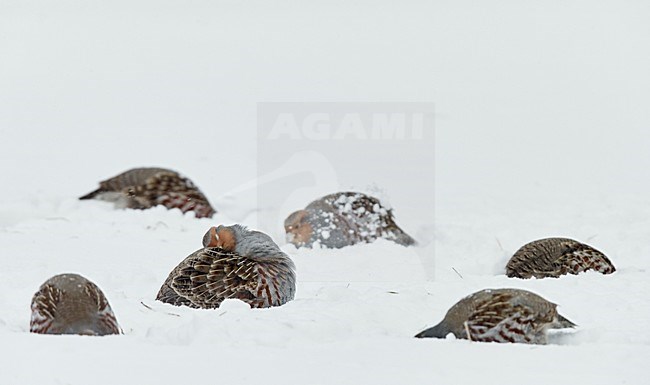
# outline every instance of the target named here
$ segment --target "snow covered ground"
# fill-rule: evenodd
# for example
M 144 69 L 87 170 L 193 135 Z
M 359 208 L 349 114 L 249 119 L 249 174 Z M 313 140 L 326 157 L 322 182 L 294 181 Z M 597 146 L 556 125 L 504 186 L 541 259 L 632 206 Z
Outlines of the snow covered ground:
M 646 384 L 644 365 L 650 353 L 650 272 L 650 108 L 650 54 L 649 5 L 645 2 L 466 2 L 226 1 L 65 1 L 55 3 L 4 0 L 0 2 L 0 198 L 0 328 L 0 384 L 114 384 L 221 383 L 316 384 L 545 383 Z M 256 199 L 271 187 L 254 188 L 264 157 L 257 134 L 257 102 L 433 102 L 435 106 L 435 165 L 423 162 L 420 154 L 401 143 L 385 154 L 386 161 L 415 165 L 394 174 L 388 166 L 365 167 L 353 184 L 340 170 L 339 188 L 378 189 L 394 208 L 400 224 L 422 242 L 419 248 L 406 248 L 384 241 L 337 250 L 306 250 L 283 244 L 281 227 L 267 225 Z M 279 308 L 252 310 L 236 300 L 212 311 L 173 307 L 153 300 L 170 269 L 201 245 L 202 234 L 213 224 L 238 222 L 268 232 L 297 263 L 297 299 Z M 487 287 L 513 287 L 529 289 L 559 304 L 560 312 L 580 326 L 574 331 L 554 334 L 548 346 L 482 344 L 453 340 L 416 340 L 411 336 L 440 320 L 448 308 L 465 295 Z M 30 298 L 44 280 L 61 272 L 77 272 L 96 282 L 107 295 L 125 334 L 101 338 L 28 334 Z M 107 203 L 75 200 L 103 179 L 131 167 L 153 165 L 176 169 L 193 179 L 220 212 L 208 220 L 158 208 L 145 211 L 116 211 Z M 549 280 L 515 280 L 504 277 L 505 262 L 524 242 L 555 235 L 577 238 L 605 252 L 619 269 L 610 277 L 592 273 Z M 337 158 L 359 163 L 365 151 L 341 151 Z M 435 176 L 435 189 L 413 189 L 417 180 Z M 319 167 L 304 159 L 299 166 L 321 176 Z M 307 202 L 289 197 L 285 205 L 298 209 Z

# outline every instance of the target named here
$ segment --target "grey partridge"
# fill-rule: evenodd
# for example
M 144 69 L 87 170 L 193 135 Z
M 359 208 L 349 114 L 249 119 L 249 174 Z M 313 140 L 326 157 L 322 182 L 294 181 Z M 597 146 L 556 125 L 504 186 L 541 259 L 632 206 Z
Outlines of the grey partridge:
M 229 298 L 240 299 L 254 308 L 262 308 L 282 305 L 294 298 L 295 292 L 295 267 L 292 261 L 273 241 L 269 236 L 260 232 L 250 230 L 240 225 L 212 227 L 203 238 L 204 248 L 193 253 L 180 263 L 169 275 L 157 295 L 157 300 L 177 306 L 183 305 L 194 308 L 218 308 L 223 301 Z
M 210 204 L 204 194 L 196 187 L 192 181 L 171 170 L 159 168 L 134 168 L 109 179 L 102 181 L 98 189 L 79 198 L 80 200 L 95 199 L 114 202 L 118 208 L 147 209 L 158 205 L 162 205 L 170 209 L 177 208 L 183 212 L 194 211 L 196 218 L 210 217 L 216 212 Z
M 31 313 L 30 329 L 31 333 L 50 334 L 66 334 L 95 335 L 102 336 L 112 334 L 120 334 L 120 329 L 115 316 L 103 292 L 92 282 L 77 274 L 60 274 L 49 279 L 43 283 L 33 297 L 31 305 Z
M 316 243 L 328 248 L 339 248 L 360 243 L 369 243 L 381 238 L 393 241 L 401 245 L 408 246 L 414 245 L 416 241 L 402 230 L 395 222 L 392 210 L 384 207 L 378 199 L 361 193 L 353 192 L 342 192 L 328 195 L 310 203 L 305 209 L 294 212 L 286 219 L 284 224 L 288 242 L 292 243 L 297 247 L 311 247 Z
M 590 246 L 572 239 L 562 238 L 547 238 L 528 243 L 522 247 L 511 257 L 506 266 L 506 275 L 510 277 L 523 278 L 537 277 L 535 278 L 556 277 L 568 274 L 577 274 L 584 271 L 594 270 L 604 274 L 611 274 L 616 270 L 611 261 L 601 252 Z
M 541 344 L 547 344 L 547 329 L 573 328 L 575 324 L 557 313 L 556 304 L 548 301 L 538 295 L 528 291 L 516 289 L 487 289 L 475 293 L 461 300 L 450 308 L 441 322 L 435 326 L 425 330 L 414 337 L 421 338 L 444 338 L 451 333 L 457 338 L 481 342 L 495 342 Z

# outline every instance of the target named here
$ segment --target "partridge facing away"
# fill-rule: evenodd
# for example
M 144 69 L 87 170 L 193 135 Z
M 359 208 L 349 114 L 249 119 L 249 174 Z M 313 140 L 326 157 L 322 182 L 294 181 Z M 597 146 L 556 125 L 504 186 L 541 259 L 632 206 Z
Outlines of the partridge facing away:
M 425 330 L 414 337 L 421 338 L 444 338 L 450 333 L 459 338 L 482 342 L 502 342 L 536 344 L 547 344 L 546 330 L 551 329 L 571 328 L 577 326 L 562 316 L 557 312 L 556 305 L 531 292 L 517 289 L 487 289 L 475 293 L 461 300 L 449 309 L 443 320 L 435 326 Z
M 147 209 L 158 205 L 162 205 L 170 209 L 177 208 L 183 212 L 194 211 L 197 218 L 210 217 L 216 212 L 201 191 L 188 179 L 171 170 L 159 168 L 134 168 L 109 179 L 102 181 L 98 189 L 79 198 L 80 200 L 97 199 L 115 203 L 117 208 Z
M 523 278 L 537 277 L 535 278 L 556 277 L 567 274 L 576 274 L 589 270 L 594 270 L 604 274 L 611 274 L 616 270 L 611 261 L 601 252 L 587 245 L 572 239 L 562 238 L 547 238 L 528 243 L 522 247 L 511 257 L 506 266 L 506 275 L 510 277 Z
M 33 297 L 31 305 L 31 311 L 30 332 L 44 334 L 65 334 L 96 335 L 100 336 L 112 334 L 120 334 L 120 330 L 115 316 L 103 292 L 92 282 L 77 274 L 61 274 L 53 277 L 43 283 Z
M 410 246 L 416 244 L 415 240 L 407 234 L 396 224 L 392 211 L 382 206 L 378 199 L 361 193 L 351 192 L 342 192 L 328 195 L 310 203 L 305 209 L 294 212 L 286 219 L 284 224 L 288 242 L 292 243 L 297 247 L 311 247 L 316 243 L 328 248 L 339 248 L 360 243 L 370 243 L 379 238 L 384 238 L 405 246 Z
M 193 253 L 184 260 L 171 272 L 159 291 L 156 299 L 173 305 L 207 309 L 218 308 L 224 300 L 230 298 L 239 299 L 247 303 L 253 308 L 262 308 L 282 305 L 294 298 L 295 290 L 295 267 L 292 261 L 273 241 L 269 236 L 260 232 L 250 230 L 240 225 L 211 227 L 203 238 L 204 248 Z

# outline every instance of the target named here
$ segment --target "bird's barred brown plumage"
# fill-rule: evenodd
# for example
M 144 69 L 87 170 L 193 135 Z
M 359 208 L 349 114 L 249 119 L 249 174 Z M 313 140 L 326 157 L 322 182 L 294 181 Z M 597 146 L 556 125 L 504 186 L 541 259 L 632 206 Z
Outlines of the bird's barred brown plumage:
M 218 308 L 224 300 L 230 298 L 242 300 L 254 308 L 261 308 L 282 305 L 295 297 L 295 280 L 294 265 L 290 258 L 280 250 L 268 235 L 256 231 L 252 231 L 240 225 L 212 227 L 203 238 L 204 248 L 196 251 L 182 261 L 169 275 L 157 295 L 158 300 L 178 306 L 182 305 L 197 308 Z
M 229 298 L 239 299 L 247 303 L 254 308 L 261 308 L 281 305 L 293 299 L 294 289 L 290 289 L 291 282 L 286 279 L 295 276 L 290 266 L 271 262 L 255 261 L 218 248 L 205 248 L 196 251 L 179 264 L 170 274 L 157 295 L 157 300 L 179 306 L 183 305 L 195 308 L 218 308 L 222 301 Z
M 480 342 L 497 342 L 539 344 L 547 343 L 546 331 L 550 328 L 570 328 L 576 325 L 557 313 L 556 305 L 533 293 L 524 290 L 514 289 L 487 289 L 473 294 L 463 299 L 450 308 L 444 318 L 439 324 L 416 335 L 419 338 L 444 338 L 451 333 L 457 338 L 467 339 Z
M 115 202 L 118 207 L 136 209 L 145 209 L 160 205 L 170 208 L 178 208 L 183 212 L 194 211 L 196 218 L 211 217 L 216 212 L 210 204 L 204 194 L 196 187 L 192 181 L 171 170 L 159 168 L 137 168 L 129 170 L 114 177 L 101 182 L 98 189 L 79 198 L 83 199 L 97 199 Z
M 603 274 L 613 273 L 616 269 L 610 260 L 601 252 L 590 246 L 572 239 L 564 238 L 547 238 L 528 243 L 522 247 L 511 257 L 506 266 L 506 275 L 510 277 L 523 278 L 532 278 L 558 277 L 568 274 L 576 274 L 590 270 L 594 270 Z
M 92 282 L 77 274 L 60 274 L 49 279 L 42 285 L 32 298 L 31 309 L 30 331 L 34 333 L 47 334 L 71 334 L 98 335 L 119 334 L 120 330 L 117 320 L 103 292 Z

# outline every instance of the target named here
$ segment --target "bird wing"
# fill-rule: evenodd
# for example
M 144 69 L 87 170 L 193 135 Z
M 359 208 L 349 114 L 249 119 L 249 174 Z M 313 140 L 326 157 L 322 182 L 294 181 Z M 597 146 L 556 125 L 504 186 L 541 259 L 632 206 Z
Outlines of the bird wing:
M 360 193 L 348 192 L 343 193 L 333 194 L 322 198 L 323 203 L 331 207 L 338 217 L 340 222 L 345 222 L 346 227 L 356 234 L 358 239 L 351 240 L 355 243 L 362 241 L 365 242 L 371 242 L 380 237 L 382 237 L 400 244 L 407 246 L 416 244 L 416 241 L 402 230 L 396 223 L 392 210 L 384 206 L 377 198 Z
M 538 277 L 536 278 L 553 277 L 558 277 L 567 272 L 562 268 L 566 257 L 566 251 L 574 240 L 557 238 L 550 238 L 531 242 L 521 247 L 511 258 L 508 262 L 506 268 L 506 274 L 510 277 L 525 278 Z
M 98 320 L 101 327 L 100 330 L 101 334 L 120 334 L 121 331 L 113 311 L 105 296 L 98 286 L 92 282 L 88 281 L 84 285 L 83 289 L 86 294 L 97 307 Z
M 34 333 L 47 333 L 51 326 L 53 321 L 56 316 L 57 306 L 61 298 L 62 294 L 61 290 L 50 284 L 43 284 L 34 295 L 32 300 L 31 307 L 30 331 Z
M 149 206 L 162 205 L 168 208 L 179 208 L 182 212 L 195 211 L 197 217 L 211 217 L 215 212 L 205 196 L 190 180 L 174 172 L 168 171 L 159 171 L 145 179 L 132 192 L 130 187 L 125 188 L 124 193 L 133 195 L 135 200 Z
M 545 341 L 545 336 L 540 331 L 547 322 L 552 322 L 553 318 L 552 312 L 541 312 L 519 301 L 513 300 L 514 296 L 510 293 L 498 293 L 476 303 L 475 308 L 468 318 L 466 326 L 466 333 L 469 332 L 470 340 L 489 342 L 506 342 L 539 343 Z M 551 303 L 549 306 L 554 308 Z
M 283 303 L 283 286 L 278 280 L 281 268 L 273 264 L 260 262 L 217 248 L 205 248 L 194 253 L 184 260 L 172 273 L 168 279 L 167 288 L 163 284 L 158 299 L 174 304 L 180 304 L 198 308 L 218 308 L 223 300 L 229 298 L 239 299 L 250 304 L 253 308 L 276 306 Z M 169 288 L 174 292 L 175 296 L 171 295 Z M 174 299 L 179 296 L 185 299 Z
M 604 274 L 608 274 L 613 273 L 616 269 L 612 263 L 603 253 L 588 245 L 576 241 L 567 244 L 564 252 L 561 258 L 561 263 L 567 273 L 575 274 L 592 269 Z

